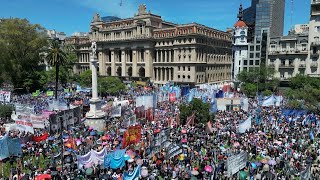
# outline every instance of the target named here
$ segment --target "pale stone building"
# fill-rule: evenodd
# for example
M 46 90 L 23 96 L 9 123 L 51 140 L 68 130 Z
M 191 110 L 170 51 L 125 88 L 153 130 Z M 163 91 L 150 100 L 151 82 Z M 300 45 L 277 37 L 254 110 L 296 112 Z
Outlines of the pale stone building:
M 90 68 L 89 64 L 90 60 L 89 53 L 90 41 L 96 41 L 98 46 L 99 72 L 100 76 L 116 76 L 130 78 L 147 78 L 156 84 L 163 84 L 169 82 L 174 82 L 182 84 L 195 85 L 230 80 L 231 76 L 232 50 L 231 51 L 232 38 L 232 34 L 221 31 L 195 23 L 180 25 L 164 21 L 161 17 L 146 11 L 145 5 L 141 5 L 138 12 L 134 17 L 130 18 L 113 21 L 103 21 L 97 13 L 90 24 L 91 30 L 88 37 L 69 37 L 66 42 L 76 45 L 79 60 L 74 69 L 75 73 L 80 73 Z
M 309 26 L 309 48 L 308 59 L 306 63 L 306 74 L 312 76 L 320 76 L 320 61 L 319 57 L 320 49 L 320 38 L 319 40 L 320 34 L 320 0 L 310 0 L 311 2 L 311 10 Z
M 276 73 L 275 76 L 276 77 L 283 81 L 295 76 L 298 74 L 305 74 L 306 70 L 306 65 L 308 54 L 308 34 L 291 34 L 291 35 L 279 37 L 271 37 L 270 42 L 268 54 L 268 60 L 267 65 L 275 70 Z

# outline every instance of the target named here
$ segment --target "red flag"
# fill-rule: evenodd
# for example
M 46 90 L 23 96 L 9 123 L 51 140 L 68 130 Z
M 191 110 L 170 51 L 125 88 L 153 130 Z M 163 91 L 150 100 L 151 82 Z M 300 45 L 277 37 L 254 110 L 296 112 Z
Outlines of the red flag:
M 38 142 L 45 141 L 48 137 L 49 133 L 48 135 L 48 132 L 45 132 L 45 133 L 39 136 L 33 136 L 32 139 L 34 142 Z
M 187 117 L 187 123 L 186 124 L 187 126 L 192 125 L 194 124 L 195 116 L 195 112 L 193 112 L 193 114 L 191 116 Z

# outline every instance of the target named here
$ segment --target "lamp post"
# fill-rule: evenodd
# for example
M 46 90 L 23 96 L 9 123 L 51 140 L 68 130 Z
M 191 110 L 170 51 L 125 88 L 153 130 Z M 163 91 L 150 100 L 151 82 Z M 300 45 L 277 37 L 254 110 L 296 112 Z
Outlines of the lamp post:
M 64 149 L 63 138 L 63 124 L 64 126 L 63 121 L 63 116 L 61 116 L 59 117 L 60 121 L 60 125 L 61 137 L 61 163 L 62 177 L 63 175 L 63 163 L 64 165 L 63 159 L 63 155 L 64 151 L 63 153 Z

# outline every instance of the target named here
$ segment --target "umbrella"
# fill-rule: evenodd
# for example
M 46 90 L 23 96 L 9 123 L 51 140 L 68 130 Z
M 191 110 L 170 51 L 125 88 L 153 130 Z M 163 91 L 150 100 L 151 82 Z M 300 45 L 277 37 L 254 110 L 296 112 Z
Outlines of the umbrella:
M 205 171 L 211 173 L 212 171 L 212 167 L 208 165 L 206 165 L 204 169 Z
M 238 142 L 236 142 L 232 145 L 235 147 L 239 147 L 240 145 L 240 143 Z
M 192 175 L 196 176 L 200 173 L 198 171 L 194 170 L 192 170 L 191 173 Z
M 265 158 L 260 161 L 260 162 L 264 164 L 268 164 L 268 159 Z
M 239 176 L 240 180 L 245 180 L 247 178 L 248 174 L 244 171 L 240 171 L 239 174 Z
M 257 161 L 253 163 L 258 167 L 259 167 L 263 164 L 261 162 Z
M 277 164 L 277 162 L 276 161 L 272 159 L 273 160 L 269 160 L 268 163 L 268 164 L 273 166 Z
M 141 166 L 141 176 L 144 178 L 148 176 L 148 171 L 147 167 L 143 166 L 142 168 Z
M 94 131 L 91 131 L 90 134 L 90 136 L 94 136 L 98 134 Z
M 87 168 L 85 172 L 86 174 L 87 175 L 92 175 L 93 173 L 93 169 L 92 168 L 88 168 L 88 170 Z
M 257 165 L 255 163 L 251 163 L 251 165 L 253 169 L 257 169 Z
M 270 168 L 268 164 L 265 164 L 263 167 L 263 171 L 265 171 L 266 172 L 270 170 Z
M 42 180 L 51 179 L 51 175 L 47 174 L 42 174 L 37 176 L 36 175 L 35 180 Z

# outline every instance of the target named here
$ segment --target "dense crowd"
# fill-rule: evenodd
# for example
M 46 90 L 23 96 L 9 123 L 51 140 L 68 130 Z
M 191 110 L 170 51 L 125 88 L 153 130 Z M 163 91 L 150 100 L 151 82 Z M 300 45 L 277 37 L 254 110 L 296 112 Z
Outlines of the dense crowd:
M 248 111 L 219 111 L 215 114 L 215 118 L 207 124 L 196 124 L 182 125 L 177 122 L 177 117 L 179 113 L 179 104 L 186 103 L 183 97 L 174 102 L 159 102 L 156 111 L 161 111 L 160 115 L 152 121 L 137 120 L 133 123 L 142 124 L 142 137 L 139 143 L 126 147 L 133 161 L 127 161 L 124 167 L 120 169 L 105 168 L 102 164 L 92 164 L 78 167 L 77 155 L 84 155 L 93 150 L 100 151 L 105 148 L 109 152 L 122 148 L 120 143 L 127 125 L 124 118 L 114 118 L 107 122 L 103 132 L 98 132 L 93 129 L 82 124 L 70 127 L 62 132 L 53 133 L 44 141 L 38 143 L 26 142 L 23 146 L 23 153 L 22 160 L 24 168 L 30 170 L 21 174 L 31 178 L 39 174 L 51 174 L 52 179 L 121 179 L 124 172 L 132 172 L 138 165 L 142 166 L 140 178 L 145 179 L 268 179 L 294 179 L 301 178 L 320 179 L 320 145 L 318 141 L 320 133 L 319 123 L 320 117 L 314 114 L 307 114 L 297 117 L 283 115 L 282 111 L 283 107 L 260 107 L 258 101 L 250 98 Z M 159 135 L 165 129 L 169 141 L 181 148 L 182 152 L 173 157 L 167 157 L 171 149 L 164 146 L 156 151 L 154 147 L 153 138 Z M 238 173 L 230 175 L 228 173 L 228 158 L 241 153 L 247 153 L 246 164 Z M 135 95 L 151 93 L 154 89 L 131 90 L 125 95 L 117 97 L 134 102 Z M 245 133 L 238 133 L 239 125 L 250 117 L 252 125 Z M 38 164 L 25 157 L 35 156 L 38 163 L 43 156 L 46 160 L 45 168 L 40 169 Z M 24 139 L 31 134 L 16 132 L 9 132 L 10 136 L 19 136 Z M 70 137 L 76 142 L 74 147 L 64 147 Z M 134 112 L 134 105 L 126 107 L 129 113 Z M 40 135 L 45 132 L 36 130 L 35 135 Z M 43 100 L 40 98 L 36 100 L 38 104 L 42 104 Z M 19 97 L 28 101 L 28 97 Z

